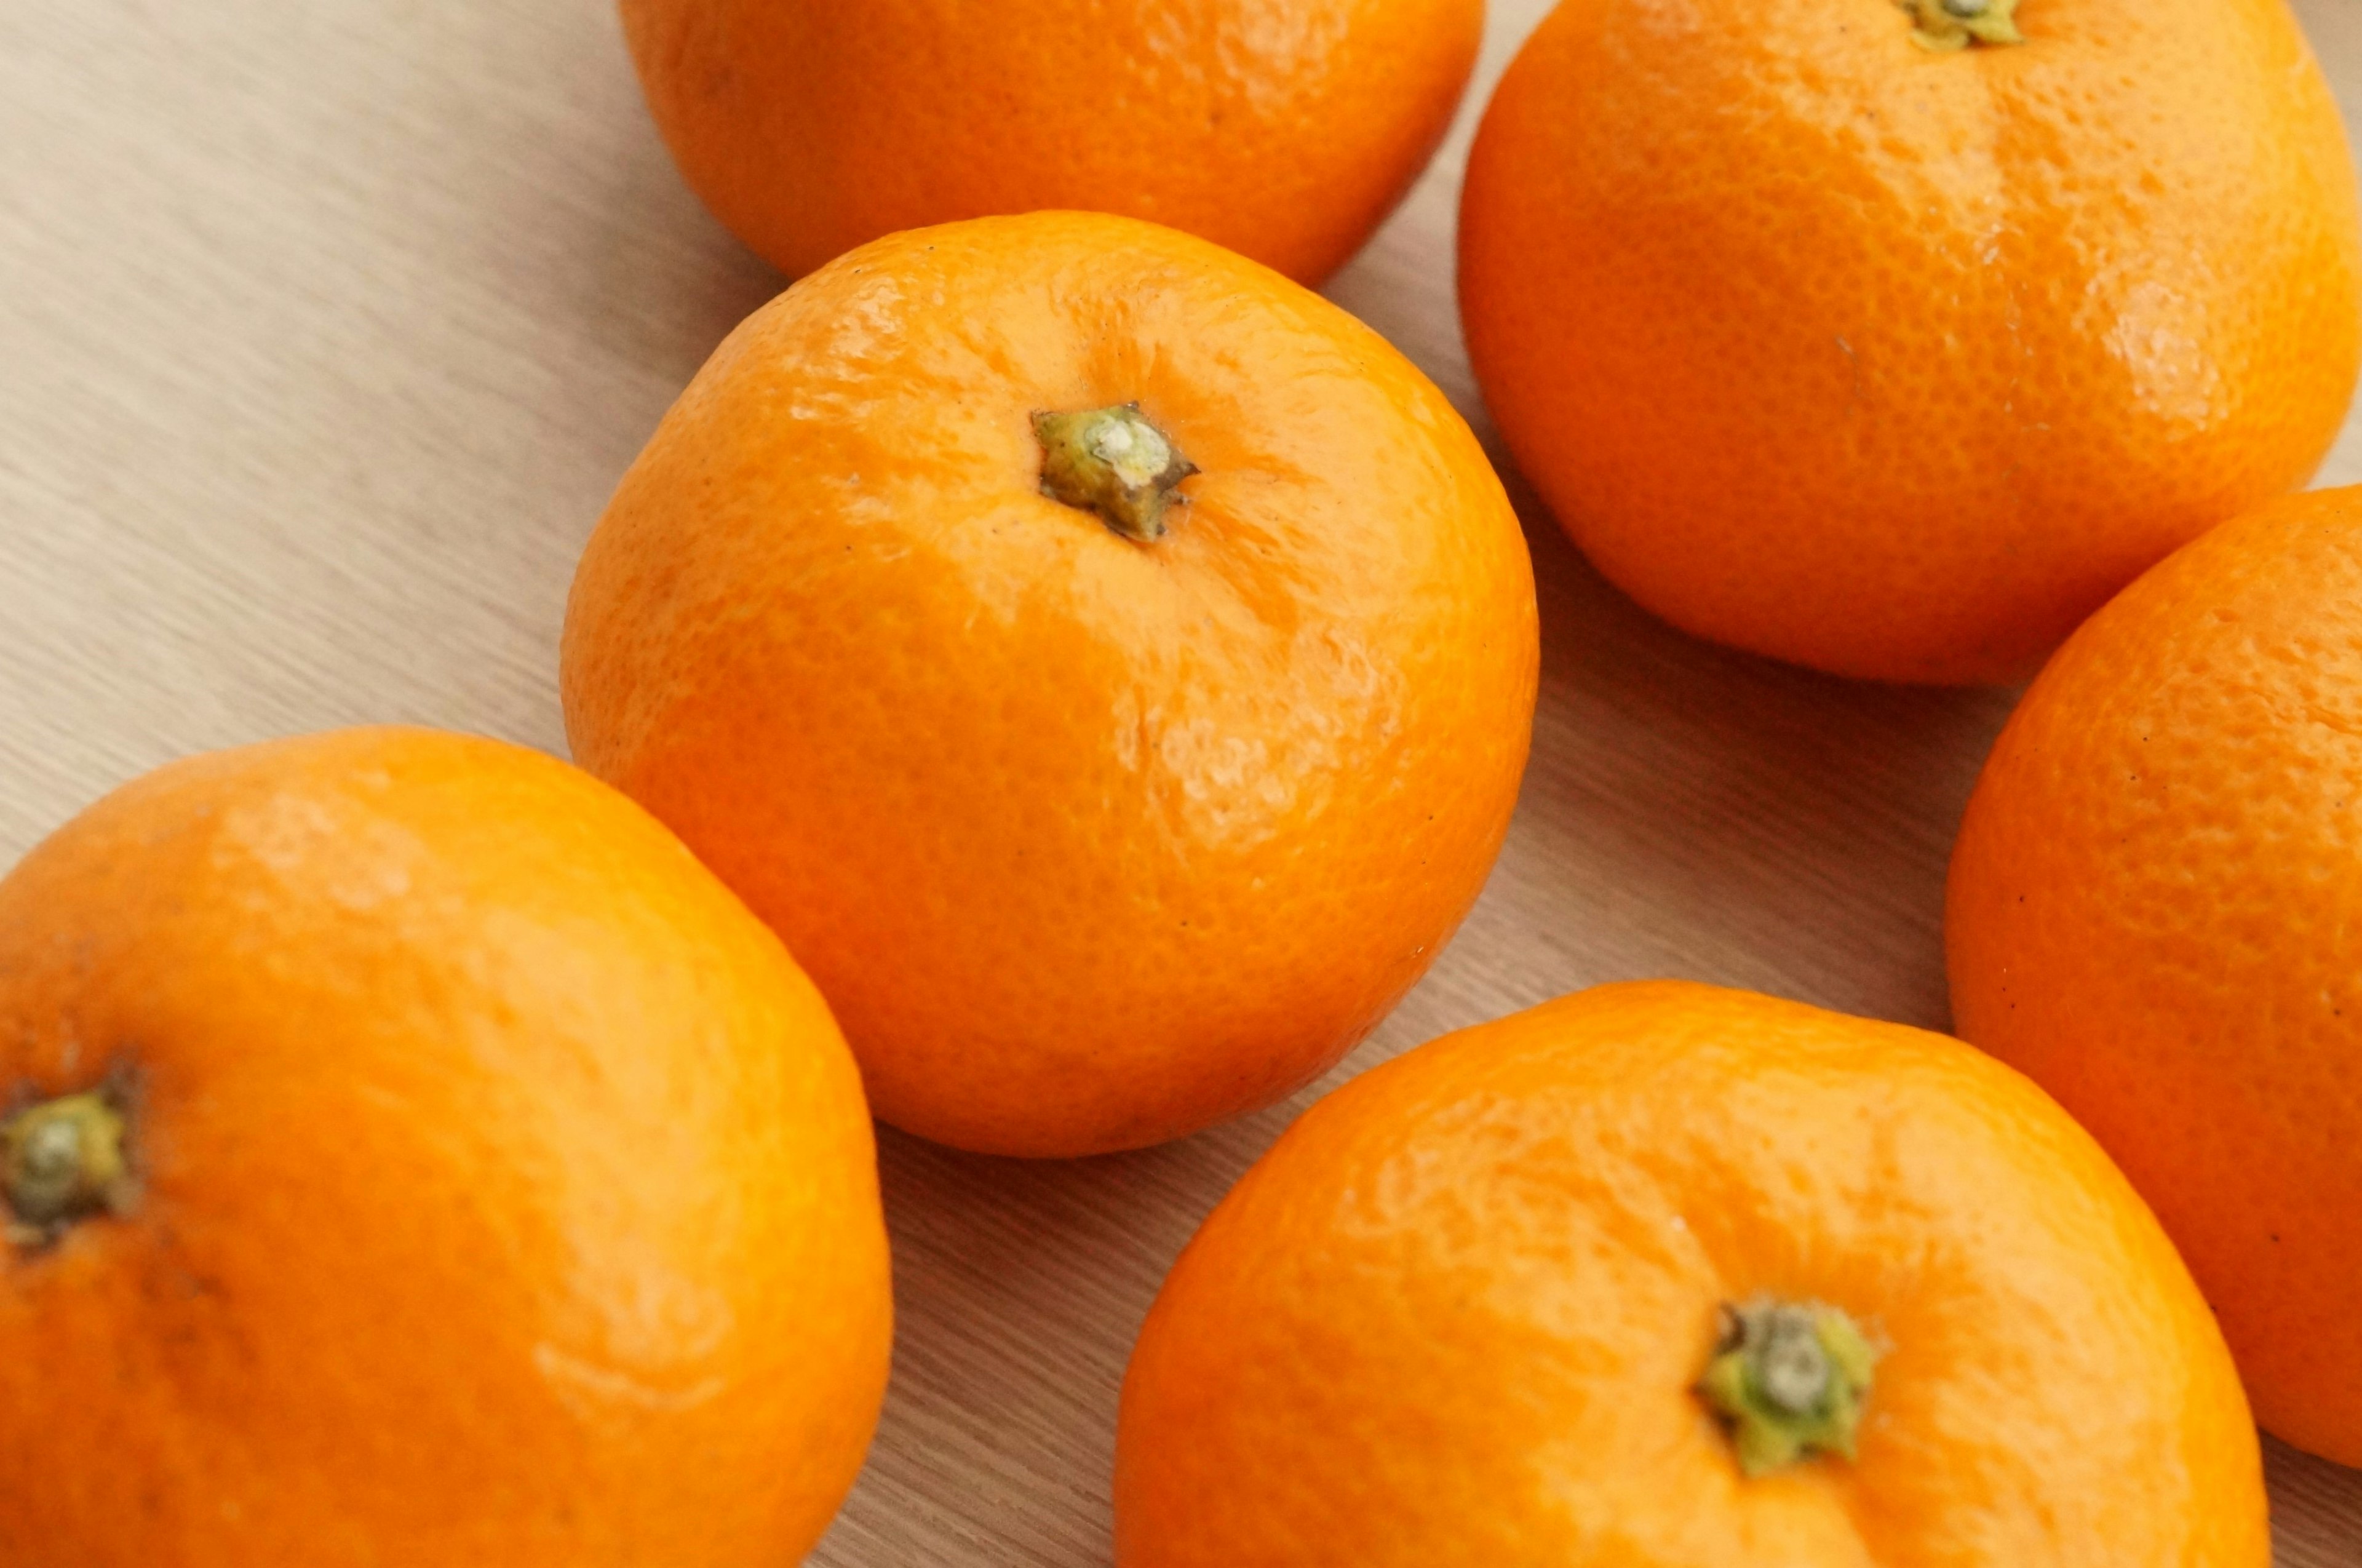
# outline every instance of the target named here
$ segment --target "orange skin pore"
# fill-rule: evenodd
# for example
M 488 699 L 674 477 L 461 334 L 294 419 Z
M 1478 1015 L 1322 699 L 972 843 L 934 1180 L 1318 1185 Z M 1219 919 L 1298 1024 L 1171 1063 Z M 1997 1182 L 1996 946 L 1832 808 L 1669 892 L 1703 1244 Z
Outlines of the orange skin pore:
M 2082 619 L 2141 570 L 2202 529 L 2302 484 L 2338 431 L 2362 356 L 2362 244 L 2348 149 L 2326 83 L 2282 0 L 2024 0 L 2015 16 L 2027 43 L 1930 53 L 1895 0 L 1609 0 L 1559 7 L 1526 44 L 1485 116 L 1464 184 L 1460 238 L 1462 309 L 1473 364 L 1510 450 L 1569 534 L 1603 572 L 1646 606 L 1693 634 L 1851 677 L 1970 683 L 2021 680 Z
M 0 885 L 0 1080 L 31 1100 L 114 1081 L 126 1088 L 138 1200 L 127 1215 L 78 1220 L 52 1244 L 0 1243 L 0 1466 L 15 1478 L 0 1515 L 0 1563 L 9 1568 L 513 1568 L 519 1564 L 769 1568 L 799 1560 L 828 1523 L 863 1457 L 887 1376 L 890 1316 L 886 1244 L 857 1073 L 822 1003 L 770 933 L 647 814 L 593 779 L 535 752 L 432 732 L 381 728 L 284 741 L 178 761 L 108 796 L 34 850 Z
M 1148 1318 L 1124 1384 L 1115 1459 L 1116 1562 L 1122 1568 L 1426 1568 L 1442 1562 L 1596 1568 L 2265 1568 L 2270 1557 L 2257 1439 L 2219 1331 L 2158 1223 L 2095 1143 L 2025 1078 L 1948 1038 L 1735 991 L 1673 982 L 1606 986 L 1443 1038 L 1363 1075 L 1311 1109 L 1238 1185 L 1184 1253 Z M 1880 1351 L 1852 1462 L 1824 1453 L 1749 1478 L 1694 1389 L 1716 1340 L 1717 1309 L 1761 1294 L 1845 1310 Z
M 2362 1275 L 2362 1106 L 2354 1089 L 2362 1034 L 2362 488 L 2295 496 L 2206 535 L 2146 575 L 2075 634 L 2025 695 L 1984 767 L 1953 855 L 1946 923 L 1954 1008 L 1961 1034 L 2038 1079 L 2104 1143 L 2154 1206 L 2217 1310 L 2264 1425 L 2287 1441 L 2349 1465 L 2362 1465 L 2362 1327 L 2354 1295 Z
M 622 0 L 624 25 L 654 117 L 691 187 L 744 241 L 792 276 L 889 232 L 969 217 L 1065 207 L 1121 213 L 1191 231 L 1314 285 L 1344 263 L 1397 203 L 1438 147 L 1464 90 L 1481 39 L 1484 0 L 1098 0 L 1086 8 L 1055 0 L 978 6 L 954 0 Z
M 1539 660 L 1532 576 L 1514 513 L 1467 426 L 1414 366 L 1347 314 L 1260 267 L 1182 234 L 1116 216 L 1048 214 L 946 226 L 880 240 L 803 280 L 738 329 L 689 389 L 624 481 L 580 563 L 564 632 L 562 686 L 575 755 L 663 818 L 789 942 L 843 1021 L 880 1117 L 922 1135 L 989 1153 L 1071 1155 L 1160 1142 L 1284 1096 L 1335 1062 L 1418 977 L 1476 897 L 1506 832 L 1528 747 Z M 1043 493 L 1032 414 L 1134 402 L 1200 470 L 1180 485 L 1166 536 L 1145 545 Z

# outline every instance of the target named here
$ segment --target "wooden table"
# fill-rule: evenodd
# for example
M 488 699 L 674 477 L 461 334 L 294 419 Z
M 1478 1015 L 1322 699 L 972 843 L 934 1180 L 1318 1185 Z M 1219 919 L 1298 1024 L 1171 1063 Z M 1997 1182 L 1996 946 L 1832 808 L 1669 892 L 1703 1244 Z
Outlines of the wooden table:
M 706 216 L 677 179 L 640 106 L 608 0 L 0 0 L 0 864 L 111 785 L 176 755 L 292 731 L 390 719 L 487 732 L 562 752 L 554 651 L 571 564 L 610 488 L 666 406 L 727 328 L 781 285 Z M 1610 977 L 1682 974 L 1941 1028 L 1948 1018 L 1938 943 L 1941 878 L 1955 819 L 2009 696 L 1851 685 L 1700 646 L 1654 623 L 1601 583 L 1525 497 L 1544 609 L 1544 692 L 1522 811 L 1485 897 L 1437 969 L 1337 1077 L 1451 1028 Z M 827 1565 L 1105 1564 L 1113 1403 L 1131 1339 L 1165 1267 L 1207 1209 L 1317 1090 L 1256 1117 L 1161 1151 L 1063 1165 L 991 1162 L 885 1135 L 902 1327 L 894 1386 L 869 1470 L 814 1561 Z M 1461 161 L 1478 106 L 1545 0 L 1497 0 L 1480 78 L 1445 155 L 1332 293 L 1401 344 L 1485 427 L 1452 315 L 1449 241 Z M 2274 1446 L 2268 1459 L 2286 1568 L 2362 1563 L 2362 1476 Z M 2362 0 L 2299 0 L 2320 52 L 2362 125 Z M 2362 425 L 2350 425 L 2323 482 L 2362 480 Z

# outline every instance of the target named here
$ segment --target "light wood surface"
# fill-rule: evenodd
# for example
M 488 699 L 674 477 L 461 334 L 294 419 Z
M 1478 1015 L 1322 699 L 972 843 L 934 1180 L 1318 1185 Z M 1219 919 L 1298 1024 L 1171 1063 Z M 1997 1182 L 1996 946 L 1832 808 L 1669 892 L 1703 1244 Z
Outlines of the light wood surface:
M 554 651 L 571 564 L 609 490 L 666 406 L 727 328 L 781 285 L 707 218 L 678 181 L 640 106 L 608 0 L 71 0 L 0 2 L 0 865 L 110 786 L 178 754 L 309 728 L 398 719 L 494 734 L 563 753 Z M 1543 600 L 1545 688 L 1521 812 L 1485 898 L 1433 973 L 1338 1077 L 1451 1028 L 1611 977 L 1689 975 L 1938 1028 L 1948 1018 L 1938 943 L 1941 877 L 1956 817 L 2009 696 L 1853 686 L 1708 648 L 1656 625 L 1592 575 L 1524 496 Z M 1131 1339 L 1164 1269 L 1207 1209 L 1316 1091 L 1185 1143 L 1129 1157 L 1033 1166 L 953 1154 L 888 1132 L 883 1148 L 901 1314 L 896 1379 L 870 1468 L 814 1561 L 826 1565 L 1106 1564 L 1113 1403 Z M 1496 0 L 1483 68 L 1451 144 L 1396 217 L 1330 292 L 1416 358 L 1485 430 L 1451 308 L 1450 237 L 1461 160 L 1477 108 L 1544 0 Z M 2269 1458 L 2283 1565 L 2362 1564 L 2362 1476 L 2275 1447 Z M 2362 0 L 2298 5 L 2353 116 L 2362 116 Z M 2362 480 L 2362 426 L 2351 425 L 2323 482 Z

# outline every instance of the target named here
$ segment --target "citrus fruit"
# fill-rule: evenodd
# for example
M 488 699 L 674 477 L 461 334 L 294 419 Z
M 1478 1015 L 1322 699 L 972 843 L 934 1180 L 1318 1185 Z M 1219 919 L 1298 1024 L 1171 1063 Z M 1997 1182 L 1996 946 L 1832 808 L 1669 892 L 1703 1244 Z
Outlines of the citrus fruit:
M 765 1568 L 798 1560 L 827 1523 L 862 1460 L 888 1371 L 889 1289 L 871 1139 L 855 1067 L 820 998 L 762 925 L 643 811 L 583 774 L 522 748 L 423 731 L 363 729 L 183 759 L 115 792 L 55 834 L 0 884 L 0 1463 L 21 1479 L 0 1511 L 0 1563 L 9 1568 L 253 1568 L 253 1564 Z
M 1356 1078 L 1309 1110 L 1223 1200 L 1177 1263 L 1146 1320 L 1123 1386 L 1114 1476 L 1118 1568 L 1422 1568 L 1434 1563 L 1997 1568 L 2262 1568 L 2270 1561 L 2257 1438 L 2220 1334 L 2162 1231 L 2097 1145 L 2025 1078 L 1948 1038 L 1694 983 L 1605 986 L 1436 1041 Z
M 624 28 L 656 121 L 691 187 L 748 245 L 792 275 L 889 232 L 963 218 L 1061 207 L 1109 211 L 1161 222 L 1209 237 L 1311 284 L 1342 265 L 1398 201 L 1440 142 L 1467 83 L 1483 28 L 1484 0 L 1098 0 L 1087 8 L 1045 0 L 977 7 L 942 0 L 622 0 Z
M 1438 391 L 1374 333 L 1275 273 L 1181 233 L 1116 216 L 1058 214 L 975 220 L 890 237 L 841 258 L 756 314 L 716 352 L 626 476 L 581 559 L 564 628 L 562 690 L 576 756 L 664 819 L 789 942 L 843 1021 L 881 1117 L 922 1135 L 996 1154 L 1074 1154 L 1155 1143 L 1283 1096 L 1323 1070 L 1370 1028 L 1425 968 L 1475 897 L 1505 834 L 1529 743 L 1539 658 L 1532 580 L 1522 534 L 1480 447 Z
M 2291 497 L 2211 532 L 2152 569 L 2090 621 L 2054 657 L 2012 716 L 1977 785 L 1951 862 L 1946 926 L 1955 1013 L 1961 1035 L 2036 1077 L 2101 1140 L 2156 1209 L 2214 1306 L 2264 1425 L 2293 1444 L 2362 1466 L 2362 1328 L 2352 1301 L 2362 1264 L 2362 488 Z
M 1510 450 L 1562 524 L 1601 570 L 1646 606 L 1694 634 L 1846 675 L 1942 682 L 2014 681 L 2134 575 L 2204 528 L 2301 484 L 2335 436 L 2362 353 L 2362 252 L 2351 163 L 2329 89 L 2282 0 L 1629 0 L 1560 6 L 1526 44 L 1485 116 L 1463 188 L 1459 287 L 1473 362 Z

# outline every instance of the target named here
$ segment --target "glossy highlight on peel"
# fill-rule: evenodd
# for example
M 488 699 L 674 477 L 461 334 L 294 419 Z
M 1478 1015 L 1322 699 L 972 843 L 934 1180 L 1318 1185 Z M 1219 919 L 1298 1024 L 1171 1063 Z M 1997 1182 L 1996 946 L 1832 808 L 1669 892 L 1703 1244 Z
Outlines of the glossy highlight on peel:
M 767 1568 L 800 1559 L 835 1512 L 863 1459 L 887 1380 L 892 1309 L 872 1136 L 854 1064 L 823 1003 L 772 935 L 643 810 L 583 773 L 524 748 L 431 731 L 365 728 L 186 757 L 123 787 L 62 826 L 0 882 L 0 1463 L 25 1478 L 0 1513 L 5 1568 L 374 1568 L 378 1565 Z
M 2362 243 L 2351 158 L 2330 90 L 2283 0 L 2024 0 L 2007 20 L 2023 41 L 1928 46 L 1944 7 L 1882 0 L 1628 0 L 1559 6 L 1529 39 L 1485 114 L 1462 188 L 1458 290 L 1473 369 L 1517 463 L 1587 558 L 1639 602 L 1691 634 L 1843 675 L 1908 681 L 2012 683 L 2140 570 L 2207 527 L 2304 483 L 2339 431 L 2362 359 Z
M 1939 1563 L 1951 1568 L 2266 1568 L 2271 1555 L 2257 1437 L 2219 1330 L 2155 1219 L 2095 1143 L 2025 1078 L 1953 1039 L 1741 992 L 1673 981 L 1604 986 L 1440 1038 L 1361 1075 L 1311 1108 L 1236 1185 L 1176 1262 L 1143 1326 L 1122 1386 L 1115 1469 L 1117 1568 L 1428 1568 L 1440 1562 L 1670 1568 L 1760 1562 L 1839 1568 Z

